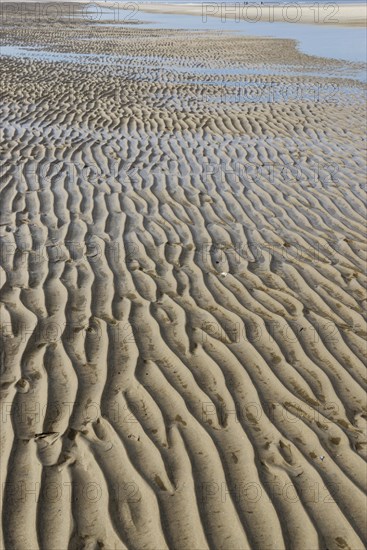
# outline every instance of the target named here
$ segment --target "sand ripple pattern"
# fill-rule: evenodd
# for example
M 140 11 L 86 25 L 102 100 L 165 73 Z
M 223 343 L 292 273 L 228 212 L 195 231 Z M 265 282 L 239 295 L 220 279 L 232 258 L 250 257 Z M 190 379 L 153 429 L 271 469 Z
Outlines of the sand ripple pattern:
M 201 85 L 156 77 L 136 79 L 117 67 L 5 57 L 2 64 L 6 80 L 2 98 L 1 215 L 1 345 L 2 398 L 1 451 L 3 503 L 1 547 L 7 550 L 178 549 L 266 550 L 363 549 L 366 538 L 366 386 L 365 359 L 366 265 L 363 108 L 361 103 L 292 102 L 224 104 L 203 98 Z M 208 64 L 239 50 L 250 59 L 269 57 L 267 40 L 232 39 L 207 35 L 182 54 Z M 183 45 L 180 33 L 140 31 L 136 55 L 145 55 L 155 40 L 168 57 L 174 57 Z M 106 53 L 133 50 L 135 31 L 104 29 Z M 32 30 L 5 30 L 25 43 L 32 41 Z M 287 42 L 289 64 L 300 61 L 300 54 Z M 76 42 L 93 32 L 70 28 Z M 56 35 L 68 50 L 68 31 Z M 273 62 L 285 64 L 272 43 Z M 304 55 L 304 66 L 317 63 Z

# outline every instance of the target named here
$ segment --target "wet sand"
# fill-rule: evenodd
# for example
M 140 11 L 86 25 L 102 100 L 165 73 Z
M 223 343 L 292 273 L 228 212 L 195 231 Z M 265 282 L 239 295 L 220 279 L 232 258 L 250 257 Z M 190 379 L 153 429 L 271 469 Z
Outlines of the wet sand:
M 41 23 L 15 21 L 1 27 L 3 43 L 14 48 L 2 57 L 2 138 L 0 205 L 1 390 L 2 408 L 1 439 L 2 531 L 0 547 L 9 550 L 149 549 L 363 550 L 366 542 L 366 357 L 365 125 L 364 86 L 352 77 L 362 66 L 300 54 L 293 41 L 207 33 L 91 25 L 85 22 Z

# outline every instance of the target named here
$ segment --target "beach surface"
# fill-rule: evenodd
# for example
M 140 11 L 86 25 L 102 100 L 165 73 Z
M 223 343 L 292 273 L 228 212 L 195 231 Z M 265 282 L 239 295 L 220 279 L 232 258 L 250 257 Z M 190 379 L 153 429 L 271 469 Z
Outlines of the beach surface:
M 302 54 L 294 41 L 214 32 L 140 28 L 138 22 L 117 26 L 108 21 L 93 22 L 77 17 L 52 23 L 44 16 L 24 22 L 11 12 L 1 28 L 2 49 L 0 226 L 1 450 L 2 523 L 0 548 L 4 550 L 164 550 L 289 550 L 364 550 L 366 543 L 366 295 L 365 176 L 366 167 L 365 86 L 358 78 L 364 64 Z

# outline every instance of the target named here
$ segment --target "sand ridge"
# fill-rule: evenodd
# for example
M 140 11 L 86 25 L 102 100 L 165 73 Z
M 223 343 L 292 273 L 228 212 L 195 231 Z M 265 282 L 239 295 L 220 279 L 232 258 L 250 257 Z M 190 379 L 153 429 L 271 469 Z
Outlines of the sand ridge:
M 1 186 L 0 190 L 2 391 L 2 549 L 205 549 L 363 549 L 366 540 L 365 465 L 366 454 L 365 293 L 365 152 L 363 86 L 351 78 L 359 66 L 300 55 L 292 41 L 219 37 L 213 34 L 173 31 L 122 29 L 75 24 L 23 28 L 17 22 L 2 29 L 5 43 L 47 52 L 36 58 L 5 56 L 3 60 Z M 338 74 L 336 102 L 278 97 L 276 101 L 234 101 L 223 98 L 222 83 L 214 68 L 257 67 L 282 68 L 282 76 L 249 74 L 244 83 L 331 84 L 324 74 Z M 61 53 L 92 54 L 92 59 L 48 60 L 48 50 Z M 307 76 L 291 76 L 296 66 Z

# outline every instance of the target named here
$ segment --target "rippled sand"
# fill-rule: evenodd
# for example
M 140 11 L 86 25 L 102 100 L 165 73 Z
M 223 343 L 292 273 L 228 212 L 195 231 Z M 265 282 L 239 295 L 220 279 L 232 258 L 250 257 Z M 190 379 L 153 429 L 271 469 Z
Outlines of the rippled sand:
M 235 37 L 213 33 L 148 30 L 70 23 L 15 23 L 2 27 L 4 43 L 18 48 L 18 55 L 2 58 L 2 126 L 0 208 L 1 280 L 2 456 L 2 548 L 9 550 L 149 549 L 363 550 L 366 539 L 366 408 L 365 339 L 366 335 L 365 142 L 363 86 L 352 78 L 360 66 L 301 55 L 292 41 Z

